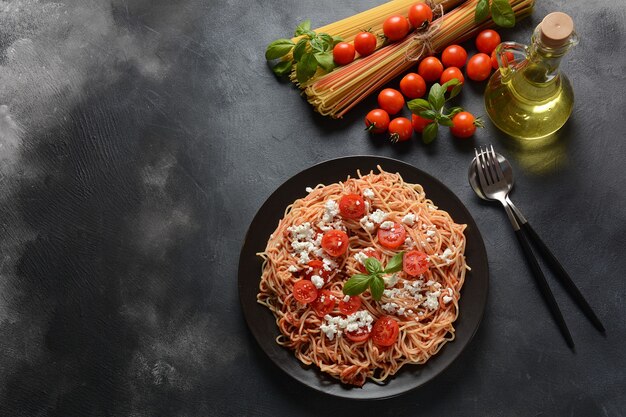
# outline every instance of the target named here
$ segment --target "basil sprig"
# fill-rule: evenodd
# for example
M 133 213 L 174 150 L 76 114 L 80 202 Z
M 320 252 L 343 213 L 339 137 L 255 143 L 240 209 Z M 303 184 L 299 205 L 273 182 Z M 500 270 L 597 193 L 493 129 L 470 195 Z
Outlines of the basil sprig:
M 508 0 L 490 0 L 479 0 L 476 6 L 475 13 L 475 22 L 479 23 L 486 19 L 491 9 L 492 18 L 495 24 L 502 27 L 509 28 L 515 26 L 515 15 Z
M 410 110 L 415 114 L 427 119 L 432 120 L 424 129 L 422 133 L 422 141 L 427 144 L 433 141 L 436 137 L 438 133 L 438 125 L 449 126 L 453 126 L 452 119 L 455 115 L 464 110 L 460 107 L 453 107 L 446 110 L 445 103 L 460 93 L 462 85 L 458 79 L 454 78 L 441 85 L 438 83 L 433 84 L 428 95 L 428 100 L 422 99 L 415 99 L 408 102 L 407 104 Z M 452 87 L 450 92 L 446 98 L 446 94 L 448 87 Z
M 274 41 L 268 45 L 265 53 L 266 61 L 282 58 L 292 52 L 292 59 L 284 59 L 273 66 L 272 70 L 278 76 L 283 76 L 289 73 L 294 65 L 296 66 L 296 77 L 299 83 L 303 83 L 309 80 L 317 71 L 319 66 L 324 72 L 329 72 L 333 70 L 335 66 L 332 52 L 335 45 L 342 40 L 340 37 L 334 37 L 325 33 L 316 33 L 310 29 L 311 24 L 309 19 L 297 25 L 294 34 L 295 37 L 301 37 L 296 44 L 290 39 L 279 39 Z
M 384 270 L 382 265 L 376 258 L 370 257 L 365 260 L 365 267 L 368 274 L 355 274 L 344 284 L 343 293 L 352 296 L 360 294 L 369 288 L 373 298 L 376 300 L 380 300 L 383 294 L 385 285 L 383 275 L 400 271 L 402 268 L 402 263 L 404 252 L 400 252 L 392 257 Z

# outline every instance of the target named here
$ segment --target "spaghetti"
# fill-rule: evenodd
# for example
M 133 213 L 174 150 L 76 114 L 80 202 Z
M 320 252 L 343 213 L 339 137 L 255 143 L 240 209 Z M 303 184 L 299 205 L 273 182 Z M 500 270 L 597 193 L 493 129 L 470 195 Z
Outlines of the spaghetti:
M 420 185 L 405 183 L 400 175 L 386 172 L 379 167 L 380 173 L 371 173 L 328 185 L 317 185 L 306 197 L 297 200 L 287 208 L 264 252 L 257 254 L 264 259 L 257 301 L 272 310 L 280 332 L 277 343 L 294 351 L 297 358 L 306 365 L 312 365 L 347 384 L 362 386 L 368 378 L 376 382 L 382 382 L 406 364 L 423 364 L 456 336 L 453 324 L 459 313 L 458 303 L 466 271 L 464 225 L 456 224 L 447 212 L 440 210 L 428 199 Z M 404 253 L 404 269 L 384 277 L 385 287 L 380 300 L 375 300 L 370 289 L 352 298 L 344 294 L 344 285 L 351 276 L 366 273 L 366 258 L 377 258 L 384 267 L 399 253 Z M 326 234 L 345 232 L 348 236 L 347 248 L 341 256 L 331 257 L 323 244 Z M 345 218 L 342 196 L 356 195 L 364 202 L 363 215 L 358 218 Z M 296 300 L 294 286 L 307 280 L 319 291 L 316 299 L 305 304 Z M 407 253 L 420 253 L 427 262 L 419 275 L 407 273 Z M 383 322 L 396 326 L 395 337 L 384 343 L 377 333 Z M 403 229 L 402 241 L 392 249 L 383 232 Z

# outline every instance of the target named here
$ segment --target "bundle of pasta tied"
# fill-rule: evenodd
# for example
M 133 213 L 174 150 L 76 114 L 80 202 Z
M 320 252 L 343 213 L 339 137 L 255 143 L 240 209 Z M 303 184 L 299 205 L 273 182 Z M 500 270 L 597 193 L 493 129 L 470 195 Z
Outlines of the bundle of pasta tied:
M 291 65 L 292 53 L 284 57 L 282 63 L 284 70 L 289 71 L 291 80 L 298 86 L 317 112 L 335 118 L 340 118 L 361 101 L 393 79 L 406 71 L 422 58 L 440 51 L 450 44 L 463 42 L 482 30 L 493 26 L 494 22 L 491 16 L 476 23 L 475 10 L 480 0 L 430 0 L 429 3 L 435 8 L 444 12 L 431 23 L 431 28 L 420 33 L 416 32 L 395 43 L 386 43 L 370 55 L 356 59 L 347 65 L 335 66 L 331 63 L 326 67 L 321 65 L 304 81 L 297 73 L 297 64 Z M 353 42 L 356 35 L 365 28 L 378 35 L 382 35 L 383 22 L 389 16 L 395 14 L 406 15 L 409 6 L 425 0 L 393 0 L 389 2 L 351 17 L 313 30 L 316 33 L 323 33 L 334 38 L 340 38 L 346 42 Z M 535 0 L 508 0 L 514 14 L 517 19 L 530 15 Z M 301 38 L 295 37 L 291 41 L 295 45 Z

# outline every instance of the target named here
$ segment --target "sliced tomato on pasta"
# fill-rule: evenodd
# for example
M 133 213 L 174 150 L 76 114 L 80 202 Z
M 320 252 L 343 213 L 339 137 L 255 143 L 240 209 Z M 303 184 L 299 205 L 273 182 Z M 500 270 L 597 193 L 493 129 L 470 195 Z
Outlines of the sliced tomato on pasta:
M 377 234 L 378 236 L 379 243 L 386 248 L 391 249 L 395 249 L 402 245 L 405 241 L 406 237 L 406 231 L 401 223 L 394 222 L 392 227 L 385 229 L 379 227 Z
M 360 296 L 350 296 L 347 302 L 343 299 L 339 301 L 339 311 L 346 316 L 354 313 L 358 311 L 361 306 L 362 302 Z
M 304 269 L 304 278 L 310 280 L 312 276 L 317 275 L 324 279 L 325 282 L 327 282 L 330 275 L 330 271 L 324 269 L 324 263 L 320 260 L 315 259 L 309 262 L 306 269 Z
M 354 331 L 345 331 L 344 333 L 347 338 L 351 341 L 356 343 L 365 341 L 366 340 L 370 337 L 370 332 L 367 328 L 361 327 L 358 330 Z
M 324 251 L 331 256 L 336 257 L 343 255 L 347 251 L 349 242 L 348 236 L 345 231 L 334 229 L 326 232 L 323 234 L 321 245 Z
M 352 219 L 360 219 L 365 213 L 365 204 L 364 200 L 360 195 L 356 194 L 348 194 L 343 196 L 342 196 L 339 202 L 339 209 L 340 213 L 343 218 Z
M 293 288 L 293 295 L 295 299 L 299 302 L 303 304 L 307 304 L 317 299 L 318 293 L 317 289 L 311 281 L 303 279 L 295 282 Z
M 373 248 L 367 248 L 362 251 L 368 258 L 372 257 L 375 258 L 379 261 L 383 260 L 382 259 L 382 253 L 377 250 Z M 364 265 L 359 262 L 358 261 L 357 268 L 362 272 L 366 272 L 366 269 Z
M 375 344 L 382 347 L 386 347 L 390 346 L 394 344 L 398 338 L 399 332 L 399 326 L 397 321 L 393 317 L 389 316 L 383 316 L 377 320 L 372 329 L 372 339 Z
M 311 305 L 311 306 L 315 312 L 319 317 L 323 317 L 333 311 L 336 303 L 336 298 L 331 291 L 327 290 L 322 290 L 317 298 Z
M 403 269 L 408 275 L 413 276 L 417 276 L 424 273 L 428 270 L 428 256 L 423 252 L 416 250 L 412 250 L 403 254 Z

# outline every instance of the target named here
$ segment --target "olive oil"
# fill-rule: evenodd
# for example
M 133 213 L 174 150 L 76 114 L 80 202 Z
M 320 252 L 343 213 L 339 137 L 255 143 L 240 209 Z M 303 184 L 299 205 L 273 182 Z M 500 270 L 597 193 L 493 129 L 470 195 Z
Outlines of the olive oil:
M 535 31 L 530 47 L 509 41 L 500 45 L 495 51 L 501 68 L 491 77 L 485 92 L 485 105 L 487 113 L 495 126 L 512 137 L 531 140 L 544 138 L 554 133 L 565 124 L 572 112 L 574 103 L 574 94 L 570 83 L 566 76 L 559 71 L 560 60 L 577 40 L 570 17 L 562 13 L 552 13 L 545 18 Z M 507 61 L 507 53 L 513 53 L 516 58 L 512 63 Z M 558 23 L 558 33 L 553 30 L 554 14 Z M 563 16 L 570 20 L 563 23 Z

